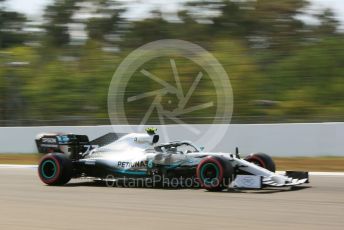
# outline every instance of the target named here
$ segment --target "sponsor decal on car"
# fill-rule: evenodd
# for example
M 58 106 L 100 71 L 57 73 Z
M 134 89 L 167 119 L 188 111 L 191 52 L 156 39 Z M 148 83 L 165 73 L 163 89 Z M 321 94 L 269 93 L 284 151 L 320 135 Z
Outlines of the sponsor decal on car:
M 43 137 L 42 139 L 42 143 L 51 143 L 52 144 L 57 143 L 57 142 L 55 138 L 51 138 Z
M 146 167 L 148 163 L 148 161 L 143 161 L 129 162 L 119 161 L 117 165 L 118 167 L 125 168 L 139 168 Z

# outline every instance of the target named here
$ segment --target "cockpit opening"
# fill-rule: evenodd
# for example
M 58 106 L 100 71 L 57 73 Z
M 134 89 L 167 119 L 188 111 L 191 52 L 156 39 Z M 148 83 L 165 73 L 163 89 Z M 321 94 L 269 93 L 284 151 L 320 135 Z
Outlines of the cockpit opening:
M 196 152 L 200 152 L 199 151 L 195 146 L 190 143 L 186 142 L 173 142 L 175 143 L 170 143 L 159 145 L 154 147 L 155 151 L 160 152 L 170 153 L 175 154 L 184 154 Z

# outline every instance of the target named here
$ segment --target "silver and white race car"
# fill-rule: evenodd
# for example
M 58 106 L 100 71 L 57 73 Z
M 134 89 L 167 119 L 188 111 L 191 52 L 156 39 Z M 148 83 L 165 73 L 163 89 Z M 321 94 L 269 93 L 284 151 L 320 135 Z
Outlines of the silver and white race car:
M 108 134 L 101 138 L 89 142 L 86 135 L 62 134 L 41 134 L 36 140 L 39 151 L 51 152 L 43 157 L 39 163 L 38 172 L 40 178 L 46 185 L 63 185 L 69 182 L 71 178 L 92 178 L 97 181 L 111 182 L 133 180 L 148 180 L 155 186 L 168 186 L 172 183 L 184 186 L 202 187 L 210 191 L 220 191 L 227 188 L 236 188 L 259 189 L 266 187 L 296 186 L 309 182 L 308 172 L 290 171 L 279 174 L 275 172 L 275 165 L 271 157 L 263 153 L 250 154 L 245 159 L 241 159 L 238 151 L 234 153 L 208 152 L 203 151 L 189 141 L 178 141 L 161 144 L 158 143 L 160 137 L 151 129 L 146 133 L 132 133 L 120 136 Z

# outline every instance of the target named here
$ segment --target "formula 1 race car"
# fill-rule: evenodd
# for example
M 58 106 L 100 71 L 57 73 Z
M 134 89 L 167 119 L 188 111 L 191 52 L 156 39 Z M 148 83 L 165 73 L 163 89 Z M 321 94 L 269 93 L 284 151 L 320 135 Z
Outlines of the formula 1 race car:
M 279 187 L 301 185 L 309 181 L 307 172 L 289 171 L 282 174 L 275 173 L 275 165 L 271 157 L 263 153 L 252 154 L 241 160 L 237 149 L 236 153 L 204 152 L 189 141 L 180 141 L 158 144 L 159 136 L 151 129 L 144 133 L 133 133 L 120 136 L 115 134 L 108 134 L 90 142 L 87 136 L 70 134 L 42 134 L 36 140 L 38 150 L 52 152 L 45 155 L 39 163 L 38 172 L 40 178 L 46 185 L 64 185 L 72 178 L 91 178 L 96 181 L 110 182 L 142 179 L 151 181 L 155 185 L 163 185 L 172 181 L 182 184 L 189 180 L 189 185 L 202 187 L 210 191 L 220 191 L 226 188 L 241 188 L 260 189 L 268 186 Z

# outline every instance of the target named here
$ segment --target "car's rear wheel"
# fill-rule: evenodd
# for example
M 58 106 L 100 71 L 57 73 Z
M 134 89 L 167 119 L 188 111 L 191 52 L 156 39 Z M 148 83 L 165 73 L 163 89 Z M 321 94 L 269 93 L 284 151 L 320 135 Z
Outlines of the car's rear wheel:
M 70 159 L 68 159 L 66 155 L 59 153 L 51 153 L 46 155 L 41 159 L 41 160 L 39 164 L 38 171 L 39 176 L 42 182 L 48 185 L 61 185 L 65 184 L 71 179 L 72 175 L 72 163 Z
M 274 162 L 272 158 L 268 155 L 264 153 L 253 153 L 255 154 L 251 154 L 244 159 L 247 161 L 255 164 L 272 172 L 274 172 L 276 171 L 276 167 Z
M 216 156 L 209 156 L 202 160 L 198 165 L 196 172 L 198 180 L 202 187 L 210 191 L 221 191 L 227 187 L 228 187 L 231 181 L 234 174 L 233 165 L 232 167 L 231 163 L 220 157 Z

